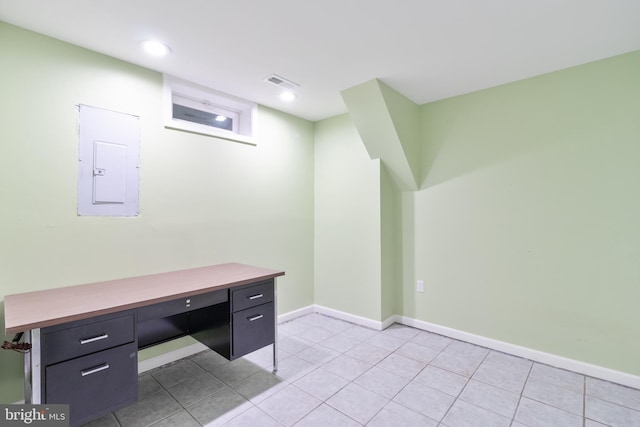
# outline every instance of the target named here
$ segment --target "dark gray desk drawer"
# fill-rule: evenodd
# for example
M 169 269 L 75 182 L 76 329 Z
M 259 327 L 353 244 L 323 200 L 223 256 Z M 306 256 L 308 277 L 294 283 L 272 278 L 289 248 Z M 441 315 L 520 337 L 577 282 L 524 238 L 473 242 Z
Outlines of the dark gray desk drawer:
M 261 348 L 274 342 L 275 335 L 274 320 L 274 303 L 269 303 L 254 307 L 234 313 L 232 323 L 233 333 L 232 337 L 233 357 L 237 358 Z
M 53 332 L 45 332 L 46 365 L 49 365 L 131 342 L 135 340 L 135 321 L 133 313 L 127 315 L 89 323 L 82 324 L 78 326 L 57 330 Z
M 228 301 L 228 291 L 224 289 L 207 293 L 178 299 L 142 307 L 138 309 L 138 322 L 142 322 L 147 320 L 161 318 L 221 303 Z
M 134 342 L 47 367 L 45 371 L 45 390 L 47 403 L 64 403 L 70 405 L 72 425 L 78 425 L 93 418 L 118 409 L 136 401 L 138 392 L 137 363 L 137 346 Z
M 232 291 L 232 312 L 238 311 L 273 301 L 274 293 L 273 280 L 252 286 Z

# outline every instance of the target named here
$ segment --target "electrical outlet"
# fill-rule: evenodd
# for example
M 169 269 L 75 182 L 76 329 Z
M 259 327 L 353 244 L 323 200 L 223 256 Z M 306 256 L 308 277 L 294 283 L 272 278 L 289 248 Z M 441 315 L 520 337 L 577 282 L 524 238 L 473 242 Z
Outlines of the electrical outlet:
M 417 283 L 416 288 L 417 292 L 424 292 L 424 284 L 423 280 L 417 280 Z

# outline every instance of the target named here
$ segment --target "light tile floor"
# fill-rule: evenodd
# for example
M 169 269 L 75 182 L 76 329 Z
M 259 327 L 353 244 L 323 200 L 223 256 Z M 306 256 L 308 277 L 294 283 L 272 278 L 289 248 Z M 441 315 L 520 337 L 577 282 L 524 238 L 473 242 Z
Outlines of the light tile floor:
M 640 427 L 640 391 L 549 366 L 398 324 L 380 332 L 318 314 L 310 314 L 279 325 L 279 370 L 276 376 L 271 373 L 272 350 L 270 346 L 231 363 L 210 350 L 139 375 L 139 402 L 91 423 L 90 427 L 170 427 L 227 426 L 268 427 L 272 426 L 329 427 L 341 426 L 502 427 Z

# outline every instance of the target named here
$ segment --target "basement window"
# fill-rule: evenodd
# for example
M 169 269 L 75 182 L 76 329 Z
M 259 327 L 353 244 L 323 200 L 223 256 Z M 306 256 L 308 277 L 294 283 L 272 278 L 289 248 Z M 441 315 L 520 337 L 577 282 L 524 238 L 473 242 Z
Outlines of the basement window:
M 257 104 L 201 86 L 165 75 L 164 78 L 165 128 L 179 130 L 246 143 L 255 145 L 253 128 Z

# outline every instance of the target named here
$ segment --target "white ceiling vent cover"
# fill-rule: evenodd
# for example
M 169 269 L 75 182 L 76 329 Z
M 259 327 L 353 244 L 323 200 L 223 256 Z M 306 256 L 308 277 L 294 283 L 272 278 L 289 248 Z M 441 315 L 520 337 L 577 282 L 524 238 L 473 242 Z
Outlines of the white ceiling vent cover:
M 277 86 L 283 89 L 291 91 L 295 91 L 300 85 L 282 77 L 275 74 L 265 78 L 265 82 L 267 82 Z

